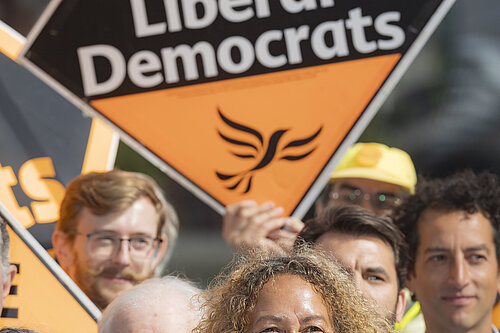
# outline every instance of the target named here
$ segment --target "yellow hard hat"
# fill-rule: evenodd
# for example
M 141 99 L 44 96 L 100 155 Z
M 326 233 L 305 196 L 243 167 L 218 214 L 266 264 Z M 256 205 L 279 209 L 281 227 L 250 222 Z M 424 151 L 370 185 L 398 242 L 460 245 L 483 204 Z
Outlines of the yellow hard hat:
M 347 178 L 362 178 L 375 180 L 398 185 L 406 189 L 413 195 L 417 179 L 415 168 L 410 156 L 405 152 L 397 148 L 392 148 L 380 143 L 358 143 L 349 148 L 349 149 L 342 159 L 337 168 L 330 176 L 330 182 L 340 179 Z

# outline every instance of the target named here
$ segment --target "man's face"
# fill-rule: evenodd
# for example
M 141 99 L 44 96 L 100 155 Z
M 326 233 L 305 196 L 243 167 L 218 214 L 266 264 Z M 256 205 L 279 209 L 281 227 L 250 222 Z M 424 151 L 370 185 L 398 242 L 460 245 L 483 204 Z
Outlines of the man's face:
M 392 248 L 388 244 L 376 237 L 370 236 L 354 236 L 346 234 L 333 232 L 327 232 L 318 238 L 316 245 L 320 248 L 330 252 L 345 266 L 351 270 L 356 284 L 362 292 L 364 296 L 375 301 L 380 313 L 386 317 L 390 322 L 400 321 L 403 315 L 406 302 L 403 292 L 398 292 L 398 283 L 396 270 Z
M 380 216 L 385 216 L 390 214 L 393 204 L 407 191 L 399 185 L 384 182 L 370 179 L 358 178 L 346 178 L 335 181 L 329 193 L 329 200 L 327 206 L 335 206 L 349 204 L 353 204 L 358 205 Z M 325 208 L 321 204 L 316 206 L 318 213 Z
M 110 255 L 104 256 L 93 247 L 91 241 L 86 235 L 96 233 L 117 236 L 123 239 L 142 237 L 156 238 L 158 226 L 158 215 L 151 201 L 146 198 L 140 198 L 128 208 L 121 212 L 99 216 L 93 215 L 89 209 L 83 209 L 77 220 L 77 234 L 69 250 L 66 270 L 70 276 L 99 308 L 103 309 L 121 292 L 128 289 L 153 275 L 153 270 L 163 255 L 166 247 L 166 238 L 160 245 L 157 255 L 152 254 L 145 258 L 137 258 L 129 246 L 129 242 L 122 240 Z
M 425 210 L 418 221 L 419 242 L 414 269 L 408 276 L 408 286 L 417 296 L 425 319 L 428 332 L 464 332 L 473 329 L 478 332 L 491 332 L 491 313 L 500 284 L 500 280 L 491 223 L 480 213 L 468 215 L 460 211 L 447 213 L 431 210 Z

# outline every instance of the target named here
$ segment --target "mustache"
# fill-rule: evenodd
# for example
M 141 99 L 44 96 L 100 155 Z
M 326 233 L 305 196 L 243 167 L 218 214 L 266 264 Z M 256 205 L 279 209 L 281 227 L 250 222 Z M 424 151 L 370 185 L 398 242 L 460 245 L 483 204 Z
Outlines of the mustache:
M 106 276 L 112 276 L 129 280 L 133 282 L 140 282 L 151 277 L 153 274 L 146 274 L 136 273 L 127 267 L 123 268 L 110 266 L 102 266 L 95 269 L 88 269 L 88 274 L 93 277 Z

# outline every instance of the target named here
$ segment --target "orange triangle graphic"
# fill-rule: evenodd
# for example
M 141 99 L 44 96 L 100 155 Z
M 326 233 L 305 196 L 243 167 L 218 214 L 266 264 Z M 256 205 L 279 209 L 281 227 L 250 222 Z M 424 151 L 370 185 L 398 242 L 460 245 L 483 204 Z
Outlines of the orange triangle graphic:
M 401 55 L 397 54 L 256 76 L 92 101 L 93 107 L 225 206 L 244 199 L 253 199 L 260 202 L 272 200 L 285 208 L 286 213 L 291 213 L 329 160 L 338 146 L 396 64 Z M 227 119 L 226 123 L 218 111 Z
M 88 333 L 97 332 L 97 324 L 75 299 L 62 285 L 58 280 L 9 226 L 10 250 L 11 262 L 19 265 L 19 272 L 14 279 L 13 284 L 17 291 L 15 295 L 9 295 L 6 299 L 4 310 L 7 308 L 17 313 L 17 318 L 1 318 L 2 327 L 23 327 L 37 330 L 41 332 L 62 333 L 72 332 L 77 333 Z

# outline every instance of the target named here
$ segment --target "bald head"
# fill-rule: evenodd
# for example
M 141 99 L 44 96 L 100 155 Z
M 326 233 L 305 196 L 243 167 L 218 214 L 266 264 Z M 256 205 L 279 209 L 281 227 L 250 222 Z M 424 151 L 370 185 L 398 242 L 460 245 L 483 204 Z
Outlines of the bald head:
M 189 333 L 196 327 L 201 316 L 199 309 L 198 296 L 201 291 L 188 282 L 175 277 L 166 277 L 159 279 L 151 279 L 133 288 L 119 296 L 107 307 L 99 324 L 98 333 L 174 333 Z

